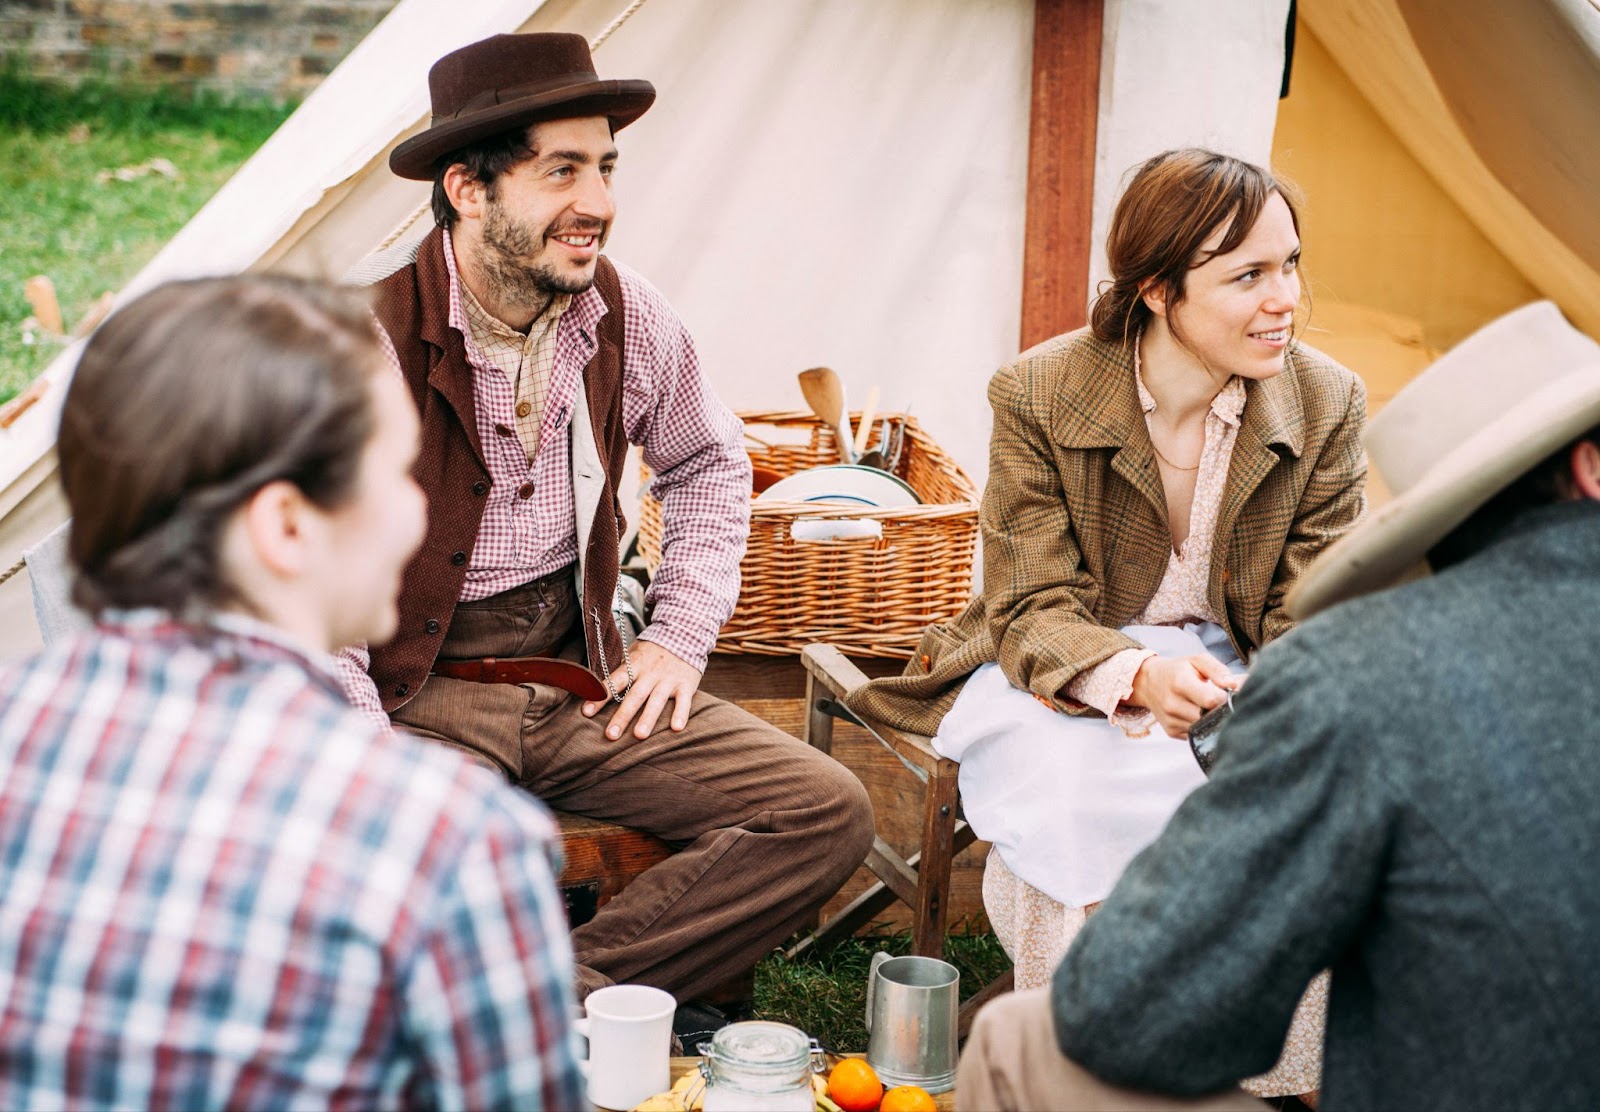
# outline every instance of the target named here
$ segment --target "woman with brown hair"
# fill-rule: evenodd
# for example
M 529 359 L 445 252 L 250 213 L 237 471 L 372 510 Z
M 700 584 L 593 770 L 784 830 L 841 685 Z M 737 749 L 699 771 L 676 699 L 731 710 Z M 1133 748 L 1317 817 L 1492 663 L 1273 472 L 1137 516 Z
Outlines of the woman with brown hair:
M 984 589 L 960 618 L 928 630 L 905 676 L 872 682 L 848 700 L 856 712 L 934 736 L 937 750 L 958 762 L 965 814 L 978 836 L 994 843 L 985 874 L 985 908 L 1016 964 L 1019 988 L 1042 985 L 1095 904 L 1204 777 L 1185 741 L 1188 727 L 1237 688 L 1250 653 L 1289 629 L 1284 594 L 1312 559 L 1355 521 L 1364 506 L 1364 390 L 1357 376 L 1297 340 L 1294 324 L 1301 297 L 1299 220 L 1292 195 L 1265 169 L 1213 152 L 1187 148 L 1158 155 L 1140 166 L 1117 205 L 1106 245 L 1112 280 L 1095 301 L 1090 327 L 1040 344 L 997 373 L 988 390 L 995 413 L 990 474 L 982 505 Z M 1275 1094 L 1316 1089 L 1315 1036 L 1307 1060 L 1252 1090 Z
M 0 665 L 0 969 L 0 1107 L 64 1106 L 192 1107 L 426 1104 L 447 1107 L 575 1108 L 582 1099 L 569 1040 L 574 966 L 552 864 L 554 826 L 539 805 L 456 753 L 388 732 L 344 701 L 329 653 L 349 641 L 393 635 L 400 573 L 424 534 L 425 503 L 410 475 L 419 425 L 410 397 L 383 357 L 369 310 L 358 298 L 313 284 L 258 276 L 169 283 L 131 301 L 89 339 L 64 402 L 58 446 L 62 487 L 73 513 L 68 543 L 76 601 L 96 622 L 32 658 Z

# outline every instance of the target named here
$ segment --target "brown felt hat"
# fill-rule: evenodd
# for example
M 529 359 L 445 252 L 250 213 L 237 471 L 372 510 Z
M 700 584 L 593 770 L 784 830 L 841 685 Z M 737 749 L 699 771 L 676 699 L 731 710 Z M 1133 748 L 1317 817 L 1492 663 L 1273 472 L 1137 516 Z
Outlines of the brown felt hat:
M 481 139 L 542 121 L 590 116 L 606 116 L 615 131 L 638 119 L 652 105 L 656 94 L 652 83 L 642 80 L 602 80 L 597 77 L 586 39 L 575 33 L 499 34 L 453 51 L 438 60 L 428 72 L 433 117 L 429 129 L 400 143 L 390 155 L 390 168 L 399 176 L 416 180 L 432 180 L 437 159 Z

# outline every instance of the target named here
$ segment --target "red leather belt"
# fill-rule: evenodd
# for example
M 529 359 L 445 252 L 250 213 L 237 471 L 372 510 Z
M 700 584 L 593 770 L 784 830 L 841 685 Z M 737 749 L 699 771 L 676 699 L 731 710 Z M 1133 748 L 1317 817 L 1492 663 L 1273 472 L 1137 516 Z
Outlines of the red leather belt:
M 535 683 L 557 687 L 586 700 L 605 701 L 609 695 L 605 683 L 597 674 L 580 664 L 559 658 L 531 656 L 507 658 L 488 658 L 465 660 L 436 660 L 432 669 L 433 674 L 480 683 Z

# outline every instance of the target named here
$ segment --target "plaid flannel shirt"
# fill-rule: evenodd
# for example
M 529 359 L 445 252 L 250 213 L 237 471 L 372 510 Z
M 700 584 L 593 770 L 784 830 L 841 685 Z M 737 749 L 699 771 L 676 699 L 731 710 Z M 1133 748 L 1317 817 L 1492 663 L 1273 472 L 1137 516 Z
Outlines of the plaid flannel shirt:
M 570 1042 L 573 966 L 564 913 L 554 883 L 554 826 L 540 805 L 453 752 L 381 731 L 345 705 L 325 657 L 306 653 L 260 622 L 224 615 L 207 626 L 184 625 L 154 610 L 108 615 L 100 627 L 0 672 L 0 1106 L 578 1108 L 581 1098 Z

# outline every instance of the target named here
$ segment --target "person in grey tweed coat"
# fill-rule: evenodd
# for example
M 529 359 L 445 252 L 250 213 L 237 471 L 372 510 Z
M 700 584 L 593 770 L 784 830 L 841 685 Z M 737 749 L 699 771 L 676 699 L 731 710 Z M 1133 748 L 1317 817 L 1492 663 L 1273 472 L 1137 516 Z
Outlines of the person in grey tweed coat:
M 1600 344 L 1573 329 L 1550 303 L 1535 303 L 1492 323 L 1431 366 L 1368 425 L 1368 453 L 1396 496 L 1314 562 L 1287 601 L 1301 625 L 1262 651 L 1221 735 L 1211 780 L 1189 796 L 1156 842 L 1138 856 L 1057 969 L 1051 989 L 1002 998 L 981 1013 L 960 1066 L 960 1108 L 1261 1107 L 1232 1085 L 1272 1063 L 1299 995 L 1318 969 L 1333 968 L 1321 1108 L 1594 1108 L 1600 1101 L 1600 887 L 1593 871 L 1600 840 Z

